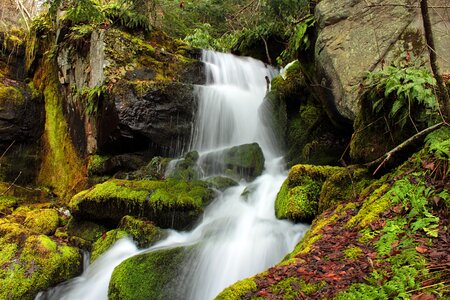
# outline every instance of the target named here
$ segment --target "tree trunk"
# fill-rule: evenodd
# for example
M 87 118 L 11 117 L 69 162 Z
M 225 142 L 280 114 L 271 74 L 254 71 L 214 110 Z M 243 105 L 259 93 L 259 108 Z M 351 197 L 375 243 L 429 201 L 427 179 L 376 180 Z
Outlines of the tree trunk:
M 438 93 L 438 99 L 440 108 L 444 118 L 448 122 L 450 118 L 449 96 L 446 88 L 442 78 L 439 72 L 437 61 L 436 48 L 435 48 L 433 35 L 430 18 L 428 10 L 428 5 L 427 0 L 421 0 L 420 4 L 426 42 L 428 46 L 429 55 L 430 59 L 430 63 L 432 71 L 437 83 Z

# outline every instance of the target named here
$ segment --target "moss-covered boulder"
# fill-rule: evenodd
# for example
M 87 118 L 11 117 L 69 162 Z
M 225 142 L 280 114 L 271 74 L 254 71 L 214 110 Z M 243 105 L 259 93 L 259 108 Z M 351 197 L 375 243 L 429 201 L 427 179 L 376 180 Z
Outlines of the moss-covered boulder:
M 181 180 L 195 180 L 201 178 L 201 171 L 197 164 L 198 158 L 199 160 L 199 155 L 197 151 L 192 151 L 185 154 L 183 158 L 172 161 L 169 166 L 173 165 L 167 172 L 166 176 L 169 178 L 173 178 Z
M 238 184 L 236 181 L 231 178 L 223 176 L 216 176 L 206 179 L 206 181 L 209 185 L 210 184 L 211 187 L 221 191 L 225 191 L 224 190 L 233 186 L 237 186 Z
M 124 216 L 120 222 L 118 228 L 103 233 L 92 245 L 91 262 L 95 260 L 106 251 L 118 240 L 129 235 L 141 248 L 148 247 L 165 236 L 163 231 L 147 220 L 135 218 L 131 216 Z
M 82 220 L 77 219 L 72 217 L 69 221 L 65 227 L 65 231 L 71 244 L 83 249 L 90 251 L 93 243 L 103 235 L 107 231 L 106 227 L 96 223 L 90 221 Z
M 104 233 L 98 240 L 93 243 L 92 248 L 91 256 L 90 258 L 91 262 L 93 262 L 105 252 L 116 242 L 120 239 L 130 235 L 125 231 L 121 229 L 115 229 Z
M 326 166 L 301 165 L 297 165 L 292 167 L 287 178 L 283 184 L 277 196 L 275 203 L 275 211 L 277 218 L 284 219 L 288 219 L 296 222 L 305 221 L 310 221 L 318 214 L 319 197 L 322 186 L 326 179 L 335 172 L 342 170 L 338 167 Z
M 6 215 L 12 212 L 17 206 L 20 200 L 21 199 L 11 196 L 0 196 L 0 214 Z
M 282 219 L 286 218 L 296 222 L 301 221 L 310 221 L 317 215 L 339 203 L 357 197 L 361 191 L 371 183 L 371 177 L 366 169 L 354 166 L 345 167 L 324 166 L 302 165 L 296 165 L 290 169 L 288 177 L 283 184 L 277 196 L 275 203 L 275 208 L 276 216 Z
M 26 218 L 24 221 L 24 225 L 29 229 L 34 232 L 46 235 L 50 235 L 54 234 L 56 230 L 59 225 L 59 217 L 58 212 L 54 209 L 40 209 L 36 210 L 33 210 L 26 214 Z
M 161 299 L 173 299 L 176 292 L 173 288 L 178 280 L 177 277 L 181 272 L 182 261 L 189 252 L 189 249 L 180 247 L 171 249 L 160 250 L 138 255 L 127 259 L 114 269 L 109 286 L 108 299 L 134 299 L 139 300 L 152 299 L 156 300 Z
M 189 182 L 171 179 L 164 181 L 138 180 L 122 180 L 114 179 L 103 183 L 99 184 L 88 190 L 83 191 L 73 197 L 70 203 L 70 207 L 74 215 L 79 219 L 92 220 L 97 220 L 103 222 L 116 224 L 126 215 L 130 215 L 140 217 L 144 217 L 153 222 L 158 226 L 164 228 L 184 228 L 195 221 L 199 217 L 203 211 L 203 207 L 211 201 L 215 193 L 209 188 L 207 183 L 200 181 L 191 181 Z
M 217 174 L 224 173 L 233 178 L 238 180 L 243 178 L 250 181 L 262 174 L 264 167 L 264 156 L 260 147 L 256 142 L 251 144 L 246 144 L 233 147 L 220 151 L 212 152 L 201 158 L 200 162 L 202 170 L 204 170 L 206 174 Z
M 21 224 L 11 222 L 4 219 L 0 219 L 0 287 L 0 298 L 5 299 L 33 299 L 37 292 L 73 277 L 77 275 L 81 270 L 81 255 L 78 249 L 66 245 L 56 241 L 45 235 L 38 234 L 29 230 Z

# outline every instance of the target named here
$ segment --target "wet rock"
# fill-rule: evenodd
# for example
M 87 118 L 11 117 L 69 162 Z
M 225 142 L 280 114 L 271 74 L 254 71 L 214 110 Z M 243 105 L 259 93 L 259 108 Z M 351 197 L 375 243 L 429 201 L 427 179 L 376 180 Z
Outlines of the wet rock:
M 214 195 L 213 191 L 209 189 L 207 183 L 199 181 L 193 181 L 187 182 L 174 179 L 163 181 L 141 180 L 122 180 L 114 179 L 95 186 L 89 190 L 83 191 L 73 197 L 70 204 L 73 215 L 80 219 L 95 220 L 110 224 L 117 224 L 124 215 L 130 215 L 138 217 L 144 217 L 153 222 L 160 227 L 182 229 L 193 223 L 202 213 L 204 208 L 212 199 Z
M 181 273 L 183 259 L 189 254 L 189 248 L 180 247 L 170 249 L 160 250 L 134 256 L 126 260 L 114 269 L 111 279 L 108 292 L 108 299 L 178 299 L 181 295 L 176 296 L 176 291 L 170 287 L 175 286 L 179 279 L 177 278 Z
M 149 221 L 144 218 L 135 218 L 131 216 L 124 216 L 120 222 L 118 228 L 103 233 L 101 237 L 96 240 L 92 246 L 91 262 L 95 261 L 99 257 L 111 247 L 118 240 L 127 236 L 131 237 L 137 244 L 140 248 L 147 248 L 164 237 L 165 235 L 162 230 Z
M 246 144 L 229 148 L 224 150 L 210 153 L 201 158 L 199 164 L 204 172 L 207 174 L 226 174 L 229 176 L 238 180 L 243 179 L 250 181 L 261 175 L 264 167 L 264 156 L 260 147 L 256 142 L 251 144 Z
M 169 165 L 170 167 L 173 163 L 173 166 L 167 170 L 166 178 L 173 178 L 181 180 L 196 180 L 201 178 L 201 169 L 197 166 L 197 162 L 199 158 L 199 155 L 197 151 L 192 151 L 185 154 L 183 158 L 172 161 Z
M 236 186 L 239 184 L 234 180 L 231 178 L 223 176 L 216 176 L 206 179 L 206 180 L 212 187 L 221 191 L 223 191 L 231 187 Z

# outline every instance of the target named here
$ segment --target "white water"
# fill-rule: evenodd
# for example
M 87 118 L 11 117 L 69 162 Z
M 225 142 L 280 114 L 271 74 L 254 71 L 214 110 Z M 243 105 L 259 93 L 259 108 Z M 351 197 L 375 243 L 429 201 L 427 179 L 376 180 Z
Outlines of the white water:
M 114 267 L 127 258 L 138 253 L 179 246 L 197 244 L 197 251 L 186 260 L 180 286 L 175 288 L 180 289 L 183 299 L 200 300 L 210 300 L 232 283 L 262 271 L 279 262 L 287 253 L 291 251 L 306 229 L 305 225 L 276 220 L 274 210 L 274 199 L 286 175 L 281 157 L 277 157 L 279 151 L 277 143 L 271 139 L 258 115 L 258 109 L 263 100 L 266 90 L 265 76 L 272 78 L 276 71 L 265 66 L 262 62 L 248 58 L 239 58 L 231 55 L 204 51 L 203 60 L 207 66 L 207 86 L 198 86 L 199 108 L 191 148 L 198 150 L 202 154 L 232 146 L 255 142 L 261 146 L 266 160 L 264 173 L 251 183 L 241 182 L 239 186 L 230 188 L 220 194 L 206 210 L 202 219 L 198 226 L 190 232 L 182 232 L 170 231 L 169 237 L 148 249 L 139 251 L 127 240 L 120 240 L 100 258 L 86 269 L 80 277 L 71 280 L 36 298 L 39 299 L 107 299 L 108 283 Z M 246 187 L 252 192 L 246 198 L 240 196 Z

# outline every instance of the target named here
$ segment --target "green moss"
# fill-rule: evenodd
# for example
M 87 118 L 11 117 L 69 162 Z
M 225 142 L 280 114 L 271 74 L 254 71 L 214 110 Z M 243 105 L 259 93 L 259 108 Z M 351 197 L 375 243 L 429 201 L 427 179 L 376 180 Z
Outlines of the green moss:
M 360 195 L 363 189 L 370 185 L 372 181 L 371 182 L 370 176 L 367 170 L 362 168 L 347 167 L 333 173 L 325 180 L 320 193 L 318 208 L 318 212 L 320 213 L 330 208 L 343 200 L 350 200 Z
M 43 234 L 48 235 L 52 235 L 56 230 L 59 225 L 59 219 L 58 212 L 54 209 L 40 209 L 36 210 L 33 210 L 28 213 L 24 222 L 24 225 L 32 231 Z
M 93 244 L 92 247 L 91 257 L 90 258 L 92 263 L 94 261 L 110 248 L 114 243 L 120 239 L 129 235 L 126 231 L 119 229 L 113 229 L 115 230 L 108 231 Z
M 310 179 L 305 179 L 301 186 L 298 186 L 288 189 L 288 181 L 285 182 L 277 196 L 275 203 L 275 207 L 276 217 L 280 219 L 288 219 L 294 221 L 311 221 L 316 216 L 317 212 L 318 202 L 317 202 L 321 187 L 320 184 Z
M 277 218 L 288 219 L 298 222 L 299 221 L 311 221 L 317 214 L 320 193 L 325 180 L 333 174 L 342 170 L 343 168 L 327 166 L 297 165 L 292 167 L 287 178 L 283 184 L 277 196 L 275 203 L 275 211 Z
M 70 242 L 75 245 L 83 249 L 90 250 L 93 243 L 102 236 L 103 233 L 108 230 L 103 226 L 89 221 L 78 220 L 74 218 L 71 218 L 66 226 L 66 230 L 69 237 Z
M 0 83 L 0 105 L 4 105 L 8 103 L 14 105 L 20 105 L 24 104 L 25 100 L 25 96 L 19 88 L 12 86 L 7 86 L 3 84 Z
M 69 133 L 68 125 L 63 113 L 62 98 L 58 89 L 58 84 L 56 80 L 57 72 L 48 64 L 45 71 L 41 70 L 35 73 L 35 81 L 40 80 L 48 80 L 43 83 L 45 106 L 45 126 L 43 138 L 44 144 L 44 154 L 38 180 L 41 184 L 47 185 L 53 187 L 55 192 L 63 198 L 68 196 L 72 196 L 79 187 L 84 185 L 86 172 L 83 162 L 78 155 L 72 143 Z M 42 76 L 42 78 L 36 79 L 37 76 Z
M 88 191 L 74 196 L 70 203 L 70 206 L 74 214 L 81 217 L 101 220 L 106 219 L 118 221 L 126 215 L 140 216 L 145 217 L 154 222 L 159 226 L 167 227 L 173 225 L 173 222 L 181 222 L 185 227 L 187 220 L 193 221 L 201 212 L 204 205 L 208 204 L 215 194 L 208 187 L 207 183 L 200 181 L 194 181 L 186 182 L 181 180 L 169 179 L 165 181 L 137 180 L 133 181 L 127 180 L 110 180 L 104 183 L 97 185 Z
M 109 156 L 93 155 L 89 157 L 88 166 L 88 174 L 91 175 L 98 174 L 102 174 L 104 169 L 105 169 L 105 164 L 110 158 Z
M 304 293 L 306 295 L 311 295 L 316 292 L 321 288 L 327 284 L 324 282 L 312 283 L 308 283 L 304 280 L 296 277 L 289 277 L 282 280 L 277 283 L 277 284 L 270 286 L 270 289 L 274 294 L 282 296 L 284 300 L 297 299 L 300 292 Z
M 214 188 L 222 191 L 233 186 L 237 186 L 238 184 L 236 181 L 228 177 L 220 176 L 214 176 L 216 177 L 209 178 L 205 181 L 207 182 Z
M 32 299 L 37 292 L 68 279 L 78 274 L 81 264 L 81 255 L 77 249 L 60 244 L 43 235 L 35 235 L 16 224 L 1 223 L 0 228 L 0 287 L 0 298 L 5 299 Z
M 360 247 L 354 246 L 349 246 L 351 247 L 347 247 L 344 251 L 344 254 L 347 259 L 356 259 L 360 257 L 363 253 L 362 249 Z
M 256 282 L 255 282 L 253 278 L 248 278 L 243 280 L 242 280 L 235 283 L 229 287 L 223 290 L 215 299 L 216 300 L 227 300 L 242 299 L 248 293 L 256 290 L 257 288 Z
M 365 200 L 362 206 L 357 215 L 351 218 L 347 224 L 347 228 L 352 228 L 356 226 L 361 229 L 365 228 L 371 223 L 378 218 L 380 214 L 388 209 L 391 205 L 390 197 L 386 193 L 390 187 L 388 184 L 384 184 L 379 187 L 371 194 L 369 198 Z
M 6 214 L 4 215 L 11 213 L 18 204 L 19 200 L 18 198 L 9 196 L 0 196 L 0 214 Z
M 119 228 L 122 229 L 132 236 L 135 241 L 137 241 L 140 247 L 148 247 L 152 244 L 161 239 L 163 235 L 162 231 L 151 222 L 144 219 L 138 219 L 131 216 L 126 216 L 122 218 L 119 224 Z
M 171 292 L 176 292 L 166 286 L 174 285 L 181 270 L 182 261 L 189 252 L 186 248 L 176 248 L 156 251 L 135 256 L 128 259 L 115 268 L 111 278 L 108 295 L 108 299 L 134 299 L 139 300 L 152 299 L 156 300 L 161 299 L 173 299 Z

